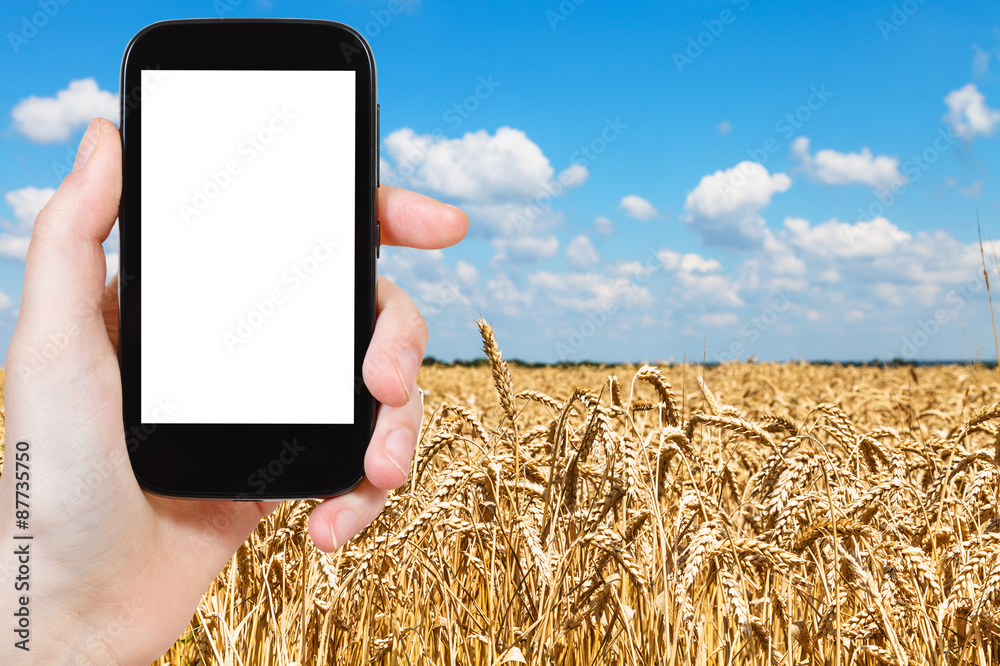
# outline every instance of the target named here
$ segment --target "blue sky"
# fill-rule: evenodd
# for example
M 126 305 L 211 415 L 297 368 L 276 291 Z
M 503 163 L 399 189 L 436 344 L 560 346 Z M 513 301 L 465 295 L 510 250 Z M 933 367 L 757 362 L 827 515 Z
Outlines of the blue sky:
M 493 322 L 505 356 L 533 361 L 592 360 L 614 361 L 766 359 L 770 360 L 995 359 L 994 340 L 975 229 L 978 212 L 991 273 L 1000 282 L 989 238 L 1000 240 L 1000 139 L 1000 7 L 994 2 L 779 3 L 748 0 L 672 3 L 611 3 L 594 0 L 507 3 L 386 1 L 306 2 L 239 0 L 120 3 L 86 0 L 15 0 L 0 9 L 0 254 L 0 348 L 6 348 L 16 319 L 22 284 L 23 256 L 34 215 L 57 184 L 91 114 L 115 117 L 122 50 L 135 32 L 158 19 L 213 16 L 310 17 L 345 21 L 366 35 L 376 56 L 382 117 L 383 182 L 414 188 L 466 209 L 471 231 L 461 245 L 441 251 L 387 250 L 379 269 L 411 292 L 431 326 L 430 354 L 447 360 L 481 356 L 474 319 L 481 314 Z M 114 239 L 106 245 L 113 265 L 117 250 Z

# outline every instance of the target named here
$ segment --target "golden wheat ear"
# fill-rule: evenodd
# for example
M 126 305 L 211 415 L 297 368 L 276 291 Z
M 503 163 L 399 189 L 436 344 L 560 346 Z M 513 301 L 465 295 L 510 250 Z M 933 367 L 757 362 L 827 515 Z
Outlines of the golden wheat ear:
M 371 526 L 333 555 L 314 550 L 305 531 L 310 502 L 285 503 L 261 524 L 208 589 L 188 631 L 157 663 L 308 664 L 635 664 L 800 666 L 902 664 L 984 665 L 1000 661 L 1000 383 L 975 367 L 855 367 L 765 363 L 701 368 L 516 367 L 517 393 L 490 324 L 479 323 L 488 363 L 425 366 L 420 383 L 429 389 L 414 473 Z M 699 386 L 700 398 L 677 401 L 670 384 Z

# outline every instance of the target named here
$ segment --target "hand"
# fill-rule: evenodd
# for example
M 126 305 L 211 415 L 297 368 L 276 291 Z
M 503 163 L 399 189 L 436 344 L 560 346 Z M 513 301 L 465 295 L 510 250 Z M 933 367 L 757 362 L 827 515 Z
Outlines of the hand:
M 148 663 L 164 653 L 186 627 L 204 591 L 256 525 L 278 505 L 274 502 L 231 502 L 171 499 L 143 493 L 131 472 L 123 430 L 120 375 L 117 359 L 117 279 L 105 286 L 106 264 L 102 245 L 117 218 L 121 186 L 121 146 L 119 132 L 109 120 L 94 120 L 83 137 L 73 170 L 37 217 L 27 257 L 22 302 L 6 363 L 6 461 L 0 481 L 0 624 L 0 663 Z M 423 414 L 415 378 L 427 341 L 427 328 L 413 303 L 398 286 L 379 279 L 377 328 L 363 368 L 365 382 L 382 405 L 365 463 L 367 479 L 350 494 L 324 501 L 311 514 L 309 530 L 315 544 L 324 551 L 338 547 L 372 521 L 383 507 L 388 490 L 404 483 Z M 382 186 L 379 201 L 383 243 L 426 248 L 444 247 L 461 240 L 468 221 L 461 211 L 405 190 Z M 15 530 L 15 451 L 19 440 L 30 444 L 30 529 Z M 13 647 L 20 596 L 28 597 L 30 653 Z M 14 590 L 19 564 L 14 548 L 28 544 L 29 591 Z M 31 534 L 31 541 L 14 541 L 14 534 Z

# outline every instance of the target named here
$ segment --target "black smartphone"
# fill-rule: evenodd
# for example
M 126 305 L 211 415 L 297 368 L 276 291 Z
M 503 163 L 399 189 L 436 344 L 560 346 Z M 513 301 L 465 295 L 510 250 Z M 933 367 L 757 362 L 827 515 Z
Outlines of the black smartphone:
M 347 26 L 329 21 L 212 19 L 159 22 L 140 31 L 126 47 L 121 70 L 121 129 L 123 145 L 123 187 L 120 210 L 119 345 L 125 434 L 133 470 L 143 490 L 166 496 L 242 500 L 320 498 L 343 493 L 362 481 L 365 452 L 373 431 L 377 405 L 362 380 L 361 367 L 373 333 L 376 311 L 378 144 L 378 112 L 374 58 L 363 36 Z

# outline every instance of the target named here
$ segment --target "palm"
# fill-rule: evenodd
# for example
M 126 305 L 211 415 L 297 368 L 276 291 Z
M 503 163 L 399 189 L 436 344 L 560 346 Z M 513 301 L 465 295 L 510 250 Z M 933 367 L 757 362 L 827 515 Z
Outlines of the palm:
M 117 356 L 118 334 L 117 279 L 102 289 L 107 266 L 102 246 L 117 216 L 121 191 L 121 146 L 118 131 L 108 120 L 91 122 L 73 170 L 35 220 L 27 257 L 20 311 L 7 356 L 5 386 L 7 442 L 30 442 L 31 544 L 32 656 L 36 663 L 66 662 L 71 651 L 100 663 L 147 663 L 163 653 L 183 630 L 206 587 L 259 522 L 278 503 L 172 499 L 143 493 L 132 472 L 123 430 L 121 380 Z M 404 483 L 424 410 L 414 381 L 427 341 L 426 325 L 407 294 L 387 280 L 378 280 L 378 319 L 363 371 L 366 384 L 382 405 L 365 462 L 366 480 L 349 493 L 323 501 L 309 516 L 309 533 L 318 548 L 331 551 L 371 522 L 383 507 L 387 491 Z M 444 247 L 460 240 L 469 224 L 464 214 L 421 195 L 383 185 L 379 205 L 383 243 L 431 248 Z M 15 479 L 9 457 L 0 481 L 0 537 L 9 541 L 15 534 Z M 0 552 L 0 582 L 11 590 L 19 565 L 15 551 Z M 0 596 L 0 615 L 10 618 L 21 601 L 12 594 Z M 15 649 L 8 641 L 0 644 L 0 662 L 8 662 Z
M 156 579 L 166 581 L 163 598 L 155 599 L 154 603 L 174 603 L 190 609 L 192 595 L 199 599 L 216 574 L 255 528 L 261 519 L 269 514 L 278 506 L 279 502 L 234 502 L 170 498 L 144 493 L 147 504 L 144 519 L 157 538 L 141 556 L 131 562 L 145 566 L 152 565 L 158 572 Z M 116 354 L 118 346 L 118 323 L 117 274 L 106 287 L 102 309 L 109 341 Z M 203 566 L 191 567 L 191 559 L 199 561 Z M 186 584 L 179 591 L 176 584 L 180 582 Z M 120 403 L 115 406 L 120 414 Z
M 59 370 L 31 380 L 15 372 L 26 353 L 16 335 L 7 364 L 15 371 L 8 376 L 8 424 L 17 431 L 35 431 L 38 443 L 59 441 L 62 446 L 32 453 L 36 466 L 32 529 L 39 542 L 56 539 L 74 544 L 35 557 L 41 585 L 58 586 L 60 596 L 86 606 L 74 609 L 82 617 L 104 618 L 103 609 L 117 609 L 116 622 L 94 626 L 82 651 L 92 654 L 98 643 L 124 663 L 148 662 L 164 652 L 183 630 L 194 607 L 215 576 L 260 521 L 277 506 L 277 502 L 229 502 L 175 499 L 143 493 L 132 473 L 121 423 L 121 388 L 117 357 L 117 279 L 107 286 L 102 306 L 104 322 L 81 320 L 79 334 L 71 340 L 65 354 L 55 360 Z M 57 420 L 42 415 L 46 425 L 56 422 L 54 429 L 40 433 L 32 411 L 23 409 L 25 394 L 37 399 L 41 393 L 48 403 L 60 406 Z M 55 507 L 56 487 L 75 489 L 76 501 Z M 151 626 L 144 620 L 154 615 L 169 620 Z M 138 633 L 137 640 L 122 642 L 113 638 Z

